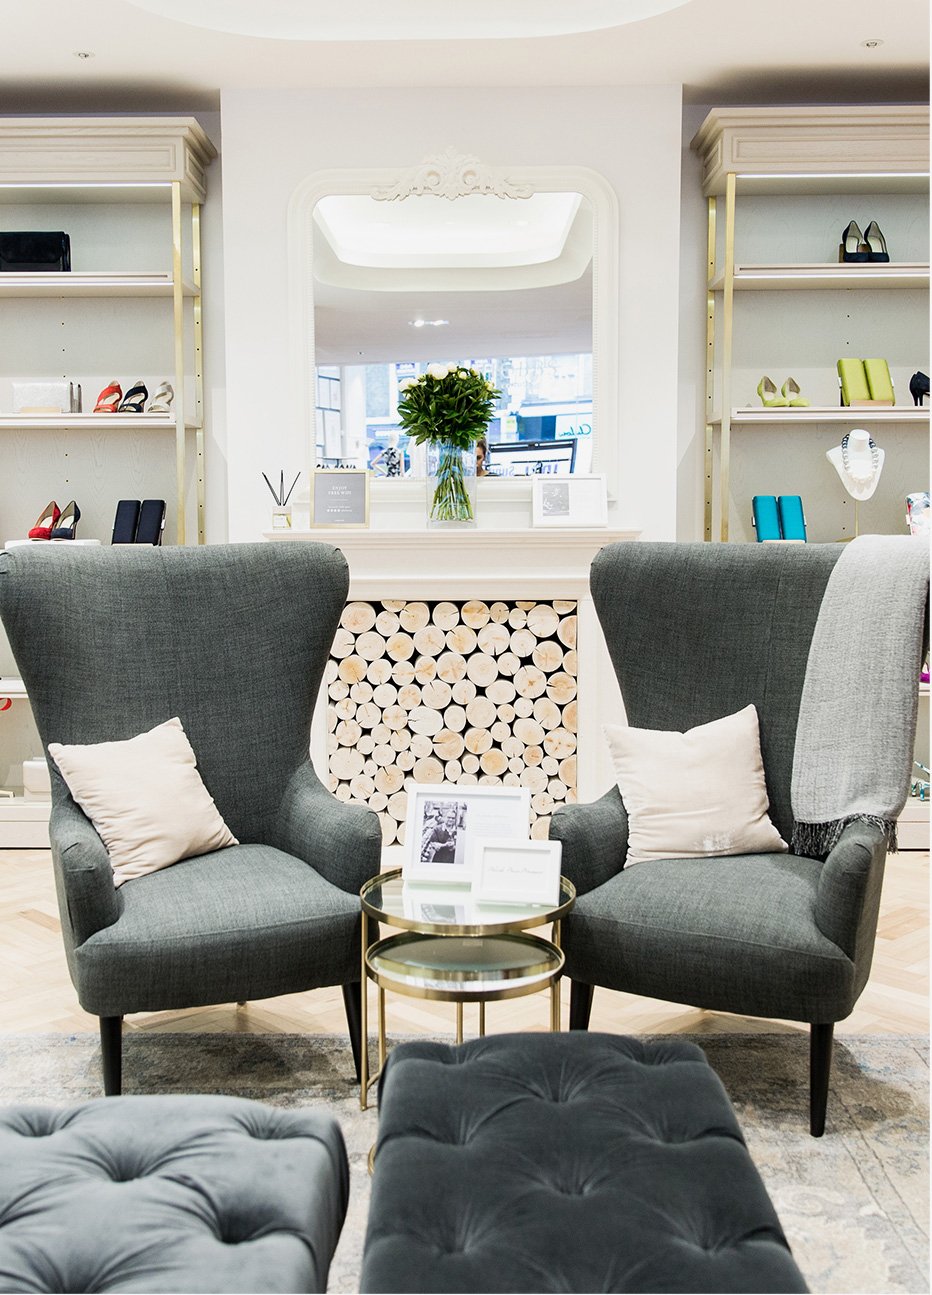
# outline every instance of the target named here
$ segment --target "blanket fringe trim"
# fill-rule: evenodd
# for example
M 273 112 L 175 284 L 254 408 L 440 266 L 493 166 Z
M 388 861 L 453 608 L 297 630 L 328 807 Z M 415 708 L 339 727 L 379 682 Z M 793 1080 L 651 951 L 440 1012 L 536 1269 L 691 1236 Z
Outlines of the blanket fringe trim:
M 898 848 L 896 820 L 869 814 L 857 814 L 822 823 L 795 823 L 790 847 L 794 854 L 811 858 L 824 859 L 837 844 L 845 829 L 850 823 L 861 822 L 874 826 L 885 835 L 888 852 L 896 852 Z

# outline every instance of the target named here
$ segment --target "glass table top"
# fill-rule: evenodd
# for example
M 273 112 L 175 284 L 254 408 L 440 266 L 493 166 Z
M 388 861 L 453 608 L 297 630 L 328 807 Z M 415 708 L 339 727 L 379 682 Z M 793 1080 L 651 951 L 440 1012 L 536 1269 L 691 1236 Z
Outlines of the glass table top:
M 445 886 L 405 883 L 400 868 L 370 878 L 361 891 L 362 906 L 368 915 L 391 925 L 415 931 L 451 937 L 457 935 L 467 936 L 492 935 L 521 931 L 559 919 L 571 908 L 575 900 L 575 889 L 568 879 L 561 877 L 559 899 L 556 905 L 512 903 L 485 903 L 477 901 L 469 887 Z

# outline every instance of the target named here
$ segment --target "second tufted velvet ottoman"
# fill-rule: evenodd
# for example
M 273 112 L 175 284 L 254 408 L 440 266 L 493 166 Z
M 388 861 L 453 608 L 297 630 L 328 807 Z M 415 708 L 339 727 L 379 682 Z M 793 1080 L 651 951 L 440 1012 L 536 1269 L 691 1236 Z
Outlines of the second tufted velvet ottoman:
M 306 1110 L 281 1111 L 244 1099 L 211 1096 L 108 1097 L 70 1108 L 16 1106 L 0 1109 L 0 1292 L 323 1292 L 347 1208 L 349 1172 L 342 1134 L 332 1117 Z
M 379 1125 L 361 1289 L 368 1292 L 799 1292 L 808 1290 L 742 1136 L 728 1096 L 698 1047 L 680 1039 L 644 1043 L 634 1038 L 578 1033 L 496 1035 L 457 1046 L 414 1042 L 398 1046 L 390 1056 L 379 1086 Z

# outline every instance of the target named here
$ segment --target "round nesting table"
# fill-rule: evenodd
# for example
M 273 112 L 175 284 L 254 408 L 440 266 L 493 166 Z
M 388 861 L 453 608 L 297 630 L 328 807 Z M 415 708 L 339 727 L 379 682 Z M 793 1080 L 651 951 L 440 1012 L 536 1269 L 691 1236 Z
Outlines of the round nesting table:
M 463 1041 L 463 1003 L 478 1003 L 480 1037 L 485 1032 L 485 1003 L 531 994 L 549 987 L 551 994 L 551 1031 L 560 1030 L 559 978 L 565 961 L 560 945 L 560 921 L 575 902 L 575 888 L 565 877 L 560 879 L 560 893 L 556 905 L 479 903 L 463 888 L 429 888 L 404 884 L 400 868 L 372 877 L 361 889 L 361 1048 L 360 1105 L 365 1110 L 369 1088 L 377 1081 L 386 1057 L 385 1022 L 385 990 L 412 997 L 450 1002 L 456 1004 L 456 1042 Z M 367 984 L 370 979 L 378 986 L 378 1070 L 369 1076 Z M 400 928 L 400 933 L 369 942 L 369 920 Z M 553 923 L 550 940 L 530 933 L 535 927 Z

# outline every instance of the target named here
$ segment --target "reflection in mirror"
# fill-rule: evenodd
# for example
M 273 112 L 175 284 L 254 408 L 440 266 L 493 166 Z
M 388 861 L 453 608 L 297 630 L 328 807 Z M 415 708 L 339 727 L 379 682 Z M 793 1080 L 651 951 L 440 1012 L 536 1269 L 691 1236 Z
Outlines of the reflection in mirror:
M 577 193 L 536 193 L 518 200 L 476 193 L 451 200 L 433 195 L 413 195 L 401 202 L 383 202 L 367 196 L 325 196 L 313 213 L 313 281 L 316 381 L 316 460 L 322 465 L 368 465 L 378 477 L 423 476 L 422 451 L 400 430 L 396 415 L 400 383 L 434 364 L 461 364 L 481 370 L 503 394 L 489 428 L 484 468 L 491 478 L 592 470 L 592 215 L 589 202 Z

